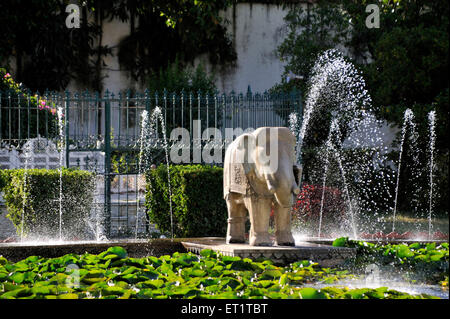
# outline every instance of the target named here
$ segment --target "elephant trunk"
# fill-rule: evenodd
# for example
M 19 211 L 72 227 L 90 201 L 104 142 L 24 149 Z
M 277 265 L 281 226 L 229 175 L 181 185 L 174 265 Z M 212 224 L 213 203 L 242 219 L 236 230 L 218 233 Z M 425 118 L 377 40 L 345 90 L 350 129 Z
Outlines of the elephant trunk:
M 301 192 L 295 180 L 293 173 L 287 170 L 280 169 L 276 174 L 269 174 L 265 175 L 267 186 L 270 193 L 274 194 L 275 198 L 279 204 L 283 207 L 291 207 L 293 203 L 293 195 L 297 195 Z

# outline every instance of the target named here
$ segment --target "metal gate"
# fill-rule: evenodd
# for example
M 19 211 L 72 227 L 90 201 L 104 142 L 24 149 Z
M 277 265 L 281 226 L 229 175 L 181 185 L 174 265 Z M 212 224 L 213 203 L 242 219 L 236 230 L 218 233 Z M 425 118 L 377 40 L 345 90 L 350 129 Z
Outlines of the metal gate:
M 64 152 L 64 165 L 96 172 L 95 206 L 103 215 L 102 221 L 106 236 L 110 238 L 116 237 L 147 236 L 153 231 L 152 225 L 147 221 L 144 207 L 145 181 L 139 169 L 140 137 L 142 115 L 145 110 L 149 117 L 158 106 L 164 121 L 166 137 L 175 128 L 184 128 L 189 131 L 191 142 L 194 137 L 193 131 L 196 120 L 200 125 L 201 132 L 208 127 L 216 128 L 221 132 L 222 150 L 223 154 L 227 143 L 226 127 L 239 133 L 238 128 L 243 130 L 265 126 L 287 126 L 289 114 L 295 112 L 301 116 L 302 112 L 301 95 L 297 92 L 278 94 L 253 94 L 249 88 L 247 94 L 220 94 L 184 93 L 152 92 L 136 93 L 129 91 L 115 94 L 107 91 L 103 94 L 87 92 L 73 93 L 48 93 L 41 95 L 37 94 L 10 92 L 0 92 L 0 159 L 15 150 L 19 155 L 24 144 L 31 139 L 42 139 L 54 144 L 59 152 Z M 152 149 L 152 164 L 158 165 L 166 159 L 158 141 Z M 161 123 L 155 123 L 156 127 L 154 137 L 156 141 L 163 139 Z M 34 163 L 34 167 L 55 168 L 56 164 L 48 160 L 44 166 Z M 1 168 L 15 168 L 10 160 L 8 165 L 0 161 Z M 202 139 L 201 143 L 209 142 Z M 222 165 L 217 162 L 213 165 Z

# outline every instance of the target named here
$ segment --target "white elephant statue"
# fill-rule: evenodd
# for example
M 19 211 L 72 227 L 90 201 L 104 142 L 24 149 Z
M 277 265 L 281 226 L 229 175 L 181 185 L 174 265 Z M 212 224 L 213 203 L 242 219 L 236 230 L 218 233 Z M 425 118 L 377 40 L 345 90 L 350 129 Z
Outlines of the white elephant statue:
M 228 225 L 226 243 L 245 243 L 245 223 L 248 211 L 251 225 L 249 236 L 249 244 L 253 246 L 263 246 L 272 245 L 268 230 L 271 211 L 273 207 L 274 212 L 276 245 L 293 246 L 295 242 L 291 232 L 291 209 L 294 198 L 300 191 L 299 187 L 301 176 L 301 167 L 294 165 L 296 139 L 289 129 L 282 127 L 261 127 L 250 133 L 245 133 L 236 138 L 228 147 L 225 154 L 224 167 L 224 197 L 226 201 L 228 210 Z

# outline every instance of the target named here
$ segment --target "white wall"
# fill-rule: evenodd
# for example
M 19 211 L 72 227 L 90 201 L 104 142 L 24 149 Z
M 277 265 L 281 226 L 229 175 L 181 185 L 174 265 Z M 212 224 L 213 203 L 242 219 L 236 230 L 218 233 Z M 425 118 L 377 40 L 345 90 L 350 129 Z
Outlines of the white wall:
M 237 92 L 246 92 L 249 84 L 253 92 L 262 92 L 269 89 L 278 82 L 280 82 L 282 73 L 284 69 L 284 63 L 280 61 L 276 54 L 277 48 L 283 41 L 287 33 L 287 29 L 284 18 L 288 11 L 280 6 L 268 4 L 260 4 L 238 3 L 224 12 L 223 17 L 231 22 L 227 28 L 232 37 L 233 42 L 237 55 L 237 60 L 234 66 L 217 73 L 216 85 L 221 92 L 229 92 L 233 90 Z
M 216 82 L 219 91 L 228 93 L 233 90 L 237 92 L 246 92 L 249 84 L 253 92 L 262 92 L 269 89 L 281 80 L 284 65 L 279 59 L 276 54 L 277 47 L 281 44 L 287 33 L 284 18 L 288 11 L 280 6 L 269 4 L 260 4 L 240 3 L 234 5 L 223 12 L 222 16 L 230 22 L 227 26 L 228 31 L 232 38 L 237 55 L 237 60 L 234 65 L 226 68 L 217 68 L 213 70 L 206 56 L 198 57 L 194 64 L 203 63 L 207 70 L 215 74 Z M 119 42 L 130 33 L 130 25 L 119 20 L 103 21 L 103 35 L 102 44 L 112 48 L 113 56 L 109 55 L 103 59 L 106 65 L 102 69 L 102 87 L 115 93 L 130 88 L 144 89 L 131 79 L 128 72 L 120 67 L 117 54 Z M 69 90 L 78 90 L 83 89 L 83 84 L 71 82 L 68 87 Z

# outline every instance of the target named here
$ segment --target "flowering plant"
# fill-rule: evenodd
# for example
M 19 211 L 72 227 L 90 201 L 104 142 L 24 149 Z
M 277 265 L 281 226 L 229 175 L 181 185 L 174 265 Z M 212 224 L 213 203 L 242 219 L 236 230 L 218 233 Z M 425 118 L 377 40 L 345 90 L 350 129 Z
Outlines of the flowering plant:
M 293 213 L 295 217 L 304 220 L 315 220 L 319 219 L 321 208 L 322 210 L 322 218 L 338 219 L 344 215 L 346 211 L 346 204 L 342 192 L 336 188 L 311 184 L 303 184 L 301 191 L 298 195 L 295 203 L 293 207 Z M 323 204 L 322 201 L 322 196 L 323 198 Z
M 4 69 L 0 68 L 0 138 L 11 143 L 19 141 L 27 137 L 27 139 L 42 136 L 47 138 L 56 136 L 58 131 L 57 110 L 56 104 L 45 97 L 38 94 L 34 95 L 26 88 L 21 83 L 17 83 L 10 74 Z M 43 111 L 44 116 L 40 115 Z
M 9 91 L 14 93 L 17 95 L 24 95 L 25 99 L 29 98 L 32 105 L 36 105 L 39 110 L 44 110 L 48 111 L 55 116 L 57 110 L 54 104 L 47 101 L 41 96 L 37 94 L 33 95 L 27 94 L 29 93 L 24 93 L 25 89 L 21 83 L 17 83 L 13 78 L 10 73 L 6 72 L 6 70 L 0 68 L 0 74 L 2 81 L 0 87 L 0 91 Z

